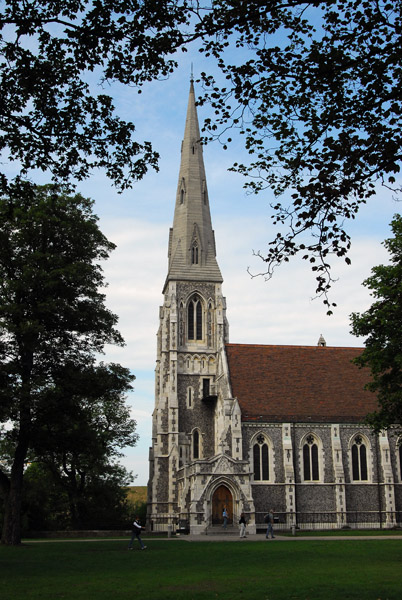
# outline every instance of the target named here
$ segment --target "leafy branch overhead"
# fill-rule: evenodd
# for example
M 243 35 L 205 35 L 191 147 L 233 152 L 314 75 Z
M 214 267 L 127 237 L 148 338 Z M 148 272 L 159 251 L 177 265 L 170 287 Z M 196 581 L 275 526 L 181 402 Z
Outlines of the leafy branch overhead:
M 311 263 L 317 278 L 317 292 L 325 296 L 331 284 L 330 254 L 347 259 L 351 241 L 344 224 L 346 219 L 355 219 L 360 206 L 374 194 L 378 181 L 398 193 L 401 187 L 397 182 L 401 160 L 401 90 L 402 70 L 400 49 L 402 41 L 401 2 L 389 2 L 340 0 L 328 2 L 252 2 L 242 3 L 217 1 L 207 20 L 220 33 L 205 43 L 204 52 L 217 60 L 225 83 L 204 72 L 201 77 L 205 90 L 201 103 L 210 102 L 214 111 L 214 119 L 207 119 L 204 130 L 207 140 L 219 138 L 226 147 L 231 142 L 234 127 L 243 137 L 251 160 L 246 164 L 234 164 L 233 169 L 249 178 L 246 185 L 253 193 L 269 187 L 278 197 L 285 193 L 290 202 L 278 201 L 273 206 L 273 221 L 279 230 L 264 256 L 268 277 L 276 266 L 298 253 Z
M 213 114 L 205 120 L 204 140 L 219 139 L 226 148 L 237 133 L 241 136 L 250 158 L 232 168 L 247 177 L 246 188 L 255 193 L 269 187 L 278 199 L 272 204 L 272 218 L 277 233 L 262 256 L 268 278 L 276 266 L 298 254 L 311 264 L 317 280 L 316 290 L 331 313 L 327 294 L 332 282 L 331 265 L 333 257 L 348 258 L 351 241 L 345 222 L 357 216 L 360 206 L 374 196 L 378 183 L 400 193 L 399 173 L 401 161 L 402 3 L 383 0 L 304 0 L 285 1 L 191 0 L 133 0 L 121 1 L 63 0 L 4 1 L 0 18 L 0 149 L 5 160 L 17 162 L 24 177 L 33 169 L 48 171 L 62 181 L 85 179 L 95 167 L 102 168 L 121 191 L 143 176 L 149 167 L 157 169 L 158 156 L 148 141 L 137 141 L 134 123 L 122 121 L 115 113 L 110 95 L 93 92 L 92 82 L 108 85 L 116 81 L 140 89 L 145 83 L 169 76 L 178 65 L 179 52 L 195 48 L 210 60 L 211 70 L 200 75 L 204 91 L 199 103 L 209 105 Z M 4 171 L 0 183 L 7 185 Z
M 27 1 L 6 0 L 0 14 L 0 149 L 7 160 L 19 162 L 22 175 L 26 175 L 31 169 L 50 170 L 54 177 L 66 181 L 72 177 L 78 180 L 86 178 L 94 167 L 102 168 L 120 190 L 130 186 L 133 180 L 141 179 L 149 167 L 157 168 L 158 155 L 148 141 L 136 141 L 134 123 L 124 121 L 116 115 L 111 97 L 103 93 L 94 93 L 89 82 L 91 78 L 105 82 L 117 81 L 127 84 L 140 85 L 157 77 L 169 75 L 176 65 L 175 61 L 166 59 L 166 53 L 171 52 L 181 38 L 177 28 L 185 18 L 182 10 L 165 0 L 157 3 L 147 1 L 99 2 L 73 0 Z M 2 177 L 3 186 L 8 182 L 3 172 Z

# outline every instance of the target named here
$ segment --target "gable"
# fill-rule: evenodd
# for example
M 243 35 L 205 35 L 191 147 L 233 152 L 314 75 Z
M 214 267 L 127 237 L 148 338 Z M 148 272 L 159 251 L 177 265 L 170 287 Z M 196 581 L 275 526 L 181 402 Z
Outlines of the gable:
M 361 422 L 368 413 L 378 409 L 376 396 L 363 388 L 370 379 L 369 369 L 360 369 L 350 361 L 364 350 L 360 348 L 322 347 L 226 344 L 230 380 L 233 396 L 237 398 L 241 409 L 243 421 L 293 422 L 300 421 L 325 422 Z

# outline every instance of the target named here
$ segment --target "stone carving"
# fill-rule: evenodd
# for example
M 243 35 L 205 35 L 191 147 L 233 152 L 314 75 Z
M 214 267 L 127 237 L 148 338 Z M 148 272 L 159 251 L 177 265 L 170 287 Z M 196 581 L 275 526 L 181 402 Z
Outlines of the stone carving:
M 221 457 L 218 461 L 214 470 L 214 473 L 219 473 L 217 472 L 224 473 L 230 473 L 231 471 L 231 466 L 229 460 L 225 457 Z

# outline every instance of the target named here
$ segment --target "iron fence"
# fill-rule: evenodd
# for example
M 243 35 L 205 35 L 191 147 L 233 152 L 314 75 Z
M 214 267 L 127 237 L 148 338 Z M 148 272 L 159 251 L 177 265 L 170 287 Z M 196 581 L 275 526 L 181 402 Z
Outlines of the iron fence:
M 183 531 L 188 529 L 188 521 L 186 520 L 180 519 L 178 515 L 174 514 L 163 514 L 159 515 L 153 515 L 147 519 L 147 531 L 151 533 L 167 533 L 171 532 L 176 533 L 182 529 Z
M 310 531 L 350 529 L 360 530 L 402 528 L 402 511 L 388 512 L 370 511 L 350 511 L 342 513 L 318 513 L 314 512 L 294 513 L 275 513 L 275 521 L 274 528 L 277 532 L 302 531 Z M 166 515 L 154 515 L 147 520 L 147 532 L 166 535 L 186 534 L 190 533 L 190 522 L 188 518 L 182 518 L 176 514 L 168 514 Z M 89 537 L 131 535 L 131 530 L 83 530 L 67 531 L 45 531 L 27 532 L 23 537 L 36 538 Z M 221 525 L 213 525 L 211 520 L 207 521 L 202 513 L 197 513 L 197 523 L 205 526 L 204 533 L 208 534 L 221 532 Z M 267 525 L 264 520 L 266 513 L 255 513 L 256 532 L 261 534 L 266 532 Z M 233 524 L 228 526 L 228 532 L 238 531 L 239 515 L 233 514 Z M 254 514 L 246 513 L 246 520 L 248 524 L 254 524 Z
M 342 512 L 309 512 L 287 513 L 275 513 L 275 525 L 278 530 L 288 530 L 293 528 L 305 530 L 318 530 L 355 529 L 376 529 L 398 527 L 402 527 L 402 512 L 358 511 L 346 511 Z M 265 513 L 255 513 L 257 531 L 262 529 L 267 526 L 264 521 Z
M 402 527 L 402 512 L 356 511 L 346 511 L 344 512 L 302 512 L 294 513 L 278 512 L 274 514 L 274 526 L 277 531 L 310 530 L 366 529 L 397 528 Z M 190 533 L 190 519 L 174 514 L 163 514 L 150 516 L 147 521 L 147 530 L 151 533 Z M 255 519 L 256 531 L 261 532 L 268 528 L 265 520 L 266 512 L 257 512 L 253 514 L 246 514 L 246 521 L 251 525 Z M 206 519 L 204 514 L 200 513 L 195 516 L 196 525 L 205 525 L 205 531 L 213 526 L 211 517 Z M 232 514 L 233 523 L 230 527 L 238 526 L 239 515 Z

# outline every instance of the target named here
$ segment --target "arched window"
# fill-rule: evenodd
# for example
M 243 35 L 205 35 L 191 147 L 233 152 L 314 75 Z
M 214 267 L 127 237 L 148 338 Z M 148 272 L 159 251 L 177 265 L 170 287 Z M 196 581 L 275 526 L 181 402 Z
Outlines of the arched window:
M 198 264 L 199 260 L 199 251 L 198 244 L 195 242 L 192 247 L 191 254 L 192 265 L 193 264 Z
M 303 477 L 304 481 L 319 481 L 320 477 L 319 470 L 319 457 L 317 440 L 315 438 L 311 433 L 307 437 L 305 442 L 303 446 Z
M 193 432 L 192 438 L 193 460 L 195 460 L 199 459 L 201 455 L 200 446 L 200 434 L 197 428 Z
M 203 340 L 202 312 L 202 305 L 201 300 L 198 296 L 194 296 L 190 301 L 188 305 L 188 332 L 187 330 L 189 340 Z
M 356 435 L 354 439 L 351 447 L 352 465 L 352 477 L 353 481 L 368 481 L 367 447 L 361 435 Z
M 253 446 L 253 453 L 254 475 L 254 481 L 265 481 L 269 480 L 269 450 L 267 442 L 264 436 L 261 434 L 257 437 L 256 442 Z
M 195 301 L 191 300 L 188 307 L 188 337 L 190 340 L 194 339 L 194 302 Z

